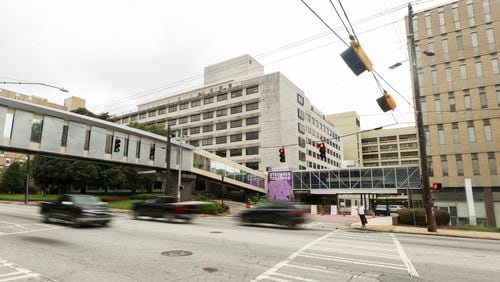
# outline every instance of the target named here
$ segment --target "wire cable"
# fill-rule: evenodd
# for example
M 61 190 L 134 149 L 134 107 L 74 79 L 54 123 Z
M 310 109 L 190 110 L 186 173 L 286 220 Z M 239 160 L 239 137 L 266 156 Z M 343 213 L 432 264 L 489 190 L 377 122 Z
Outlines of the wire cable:
M 316 17 L 335 35 L 346 45 L 349 46 L 349 44 L 342 39 L 325 21 L 303 0 L 300 1 L 316 16 Z

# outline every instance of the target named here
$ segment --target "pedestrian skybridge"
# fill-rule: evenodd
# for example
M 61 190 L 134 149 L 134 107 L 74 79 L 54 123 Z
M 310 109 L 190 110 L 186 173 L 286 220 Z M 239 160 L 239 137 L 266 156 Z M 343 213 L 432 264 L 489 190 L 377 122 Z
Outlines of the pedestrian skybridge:
M 167 164 L 167 137 L 154 134 L 123 125 L 73 113 L 4 97 L 0 97 L 0 150 L 32 154 L 46 155 L 93 161 L 108 162 L 125 165 L 130 165 L 149 169 L 166 170 Z M 170 168 L 178 171 L 189 172 L 219 181 L 227 182 L 235 186 L 267 194 L 267 175 L 259 172 L 183 143 L 179 139 L 172 138 L 171 145 Z
M 419 166 L 392 166 L 390 167 L 350 168 L 331 170 L 301 171 L 293 171 L 293 190 L 297 193 L 320 194 L 395 194 L 401 189 L 420 189 Z

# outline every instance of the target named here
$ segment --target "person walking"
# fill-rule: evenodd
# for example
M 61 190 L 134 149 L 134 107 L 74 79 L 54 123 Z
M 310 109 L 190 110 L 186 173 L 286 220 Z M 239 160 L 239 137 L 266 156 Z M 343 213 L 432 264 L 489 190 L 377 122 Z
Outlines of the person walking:
M 360 218 L 361 223 L 363 228 L 365 228 L 366 223 L 367 225 L 367 220 L 365 214 L 365 209 L 363 204 L 362 203 L 357 206 L 357 211 Z

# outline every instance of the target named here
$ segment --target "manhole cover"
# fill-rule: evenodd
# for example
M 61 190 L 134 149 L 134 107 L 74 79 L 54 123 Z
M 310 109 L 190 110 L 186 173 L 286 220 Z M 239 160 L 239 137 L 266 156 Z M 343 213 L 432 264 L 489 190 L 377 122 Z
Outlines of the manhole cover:
M 218 270 L 217 268 L 211 267 L 204 267 L 203 270 L 210 273 L 217 272 Z
M 179 257 L 192 255 L 193 253 L 189 251 L 181 250 L 174 250 L 170 251 L 166 251 L 161 253 L 162 255 L 170 257 Z
M 223 232 L 220 231 L 210 231 L 210 233 L 218 234 Z

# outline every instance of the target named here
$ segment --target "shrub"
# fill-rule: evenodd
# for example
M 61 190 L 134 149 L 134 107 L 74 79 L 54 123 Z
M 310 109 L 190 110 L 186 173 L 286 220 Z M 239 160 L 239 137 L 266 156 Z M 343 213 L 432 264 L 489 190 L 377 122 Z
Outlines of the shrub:
M 144 194 L 139 194 L 131 195 L 129 198 L 129 199 L 134 200 L 145 200 L 150 198 L 154 196 L 158 196 L 163 194 L 155 193 L 142 193 Z
M 426 226 L 426 224 L 425 209 L 419 208 L 415 209 L 401 209 L 397 211 L 398 215 L 398 222 L 402 224 L 413 225 L 422 226 Z
M 449 225 L 450 221 L 450 217 L 449 213 L 443 210 L 435 210 L 434 213 L 435 219 L 436 221 L 436 225 Z
M 211 214 L 215 215 L 219 213 L 223 213 L 224 212 L 224 208 L 219 203 L 213 202 L 207 202 L 209 203 L 200 206 L 199 208 L 199 212 L 203 214 Z

